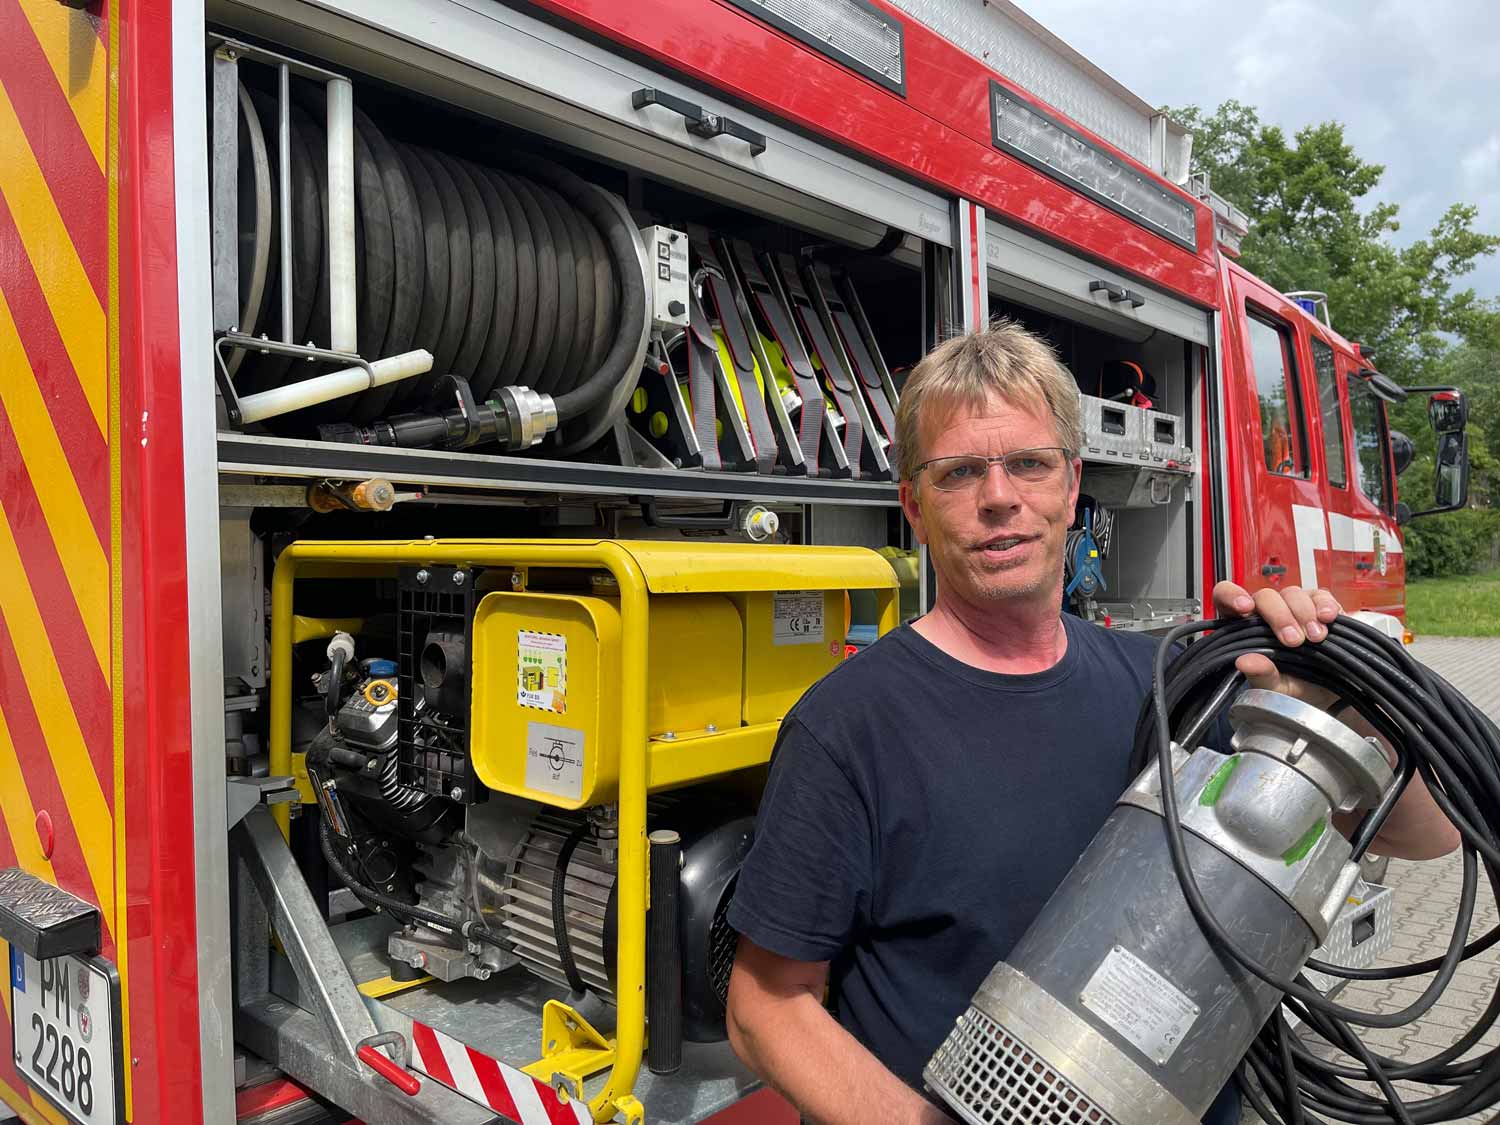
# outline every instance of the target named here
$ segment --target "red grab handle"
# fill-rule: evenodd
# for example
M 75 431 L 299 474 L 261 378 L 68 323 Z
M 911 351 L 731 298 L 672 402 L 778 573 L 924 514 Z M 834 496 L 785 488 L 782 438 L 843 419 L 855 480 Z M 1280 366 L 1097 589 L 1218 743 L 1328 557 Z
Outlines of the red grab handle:
M 358 1047 L 357 1054 L 360 1059 L 373 1070 L 386 1079 L 408 1096 L 415 1096 L 420 1090 L 420 1081 L 410 1072 L 393 1061 L 374 1046 L 366 1045 Z

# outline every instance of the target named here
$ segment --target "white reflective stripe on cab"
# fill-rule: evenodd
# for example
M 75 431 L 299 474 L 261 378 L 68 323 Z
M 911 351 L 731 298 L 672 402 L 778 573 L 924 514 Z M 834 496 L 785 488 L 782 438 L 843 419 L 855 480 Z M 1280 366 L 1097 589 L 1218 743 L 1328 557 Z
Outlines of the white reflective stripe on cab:
M 1299 584 L 1307 589 L 1319 586 L 1315 550 L 1326 550 L 1374 553 L 1377 534 L 1385 553 L 1402 554 L 1403 548 L 1399 537 L 1380 525 L 1370 521 L 1360 520 L 1338 513 L 1327 512 L 1322 508 L 1294 503 L 1292 510 L 1299 569 Z

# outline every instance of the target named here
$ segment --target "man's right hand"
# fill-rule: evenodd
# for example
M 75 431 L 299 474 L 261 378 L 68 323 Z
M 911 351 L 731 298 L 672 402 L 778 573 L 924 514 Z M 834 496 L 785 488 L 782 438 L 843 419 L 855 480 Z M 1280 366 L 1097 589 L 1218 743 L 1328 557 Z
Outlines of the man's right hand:
M 775 954 L 741 936 L 726 1004 L 728 1039 L 741 1060 L 797 1107 L 806 1121 L 829 1125 L 879 1122 L 894 1125 L 950 1125 L 953 1120 L 894 1075 L 830 1015 L 823 1005 L 829 970 L 828 962 L 801 962 Z

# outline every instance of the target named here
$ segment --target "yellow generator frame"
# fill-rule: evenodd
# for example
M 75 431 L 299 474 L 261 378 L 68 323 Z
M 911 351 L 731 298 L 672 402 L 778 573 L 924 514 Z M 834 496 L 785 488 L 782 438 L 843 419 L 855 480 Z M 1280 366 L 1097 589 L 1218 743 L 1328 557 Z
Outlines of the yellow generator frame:
M 292 748 L 292 646 L 310 636 L 293 615 L 293 586 L 299 578 L 394 576 L 397 567 L 416 565 L 510 568 L 523 588 L 532 569 L 581 568 L 607 571 L 619 589 L 620 623 L 619 745 L 616 1004 L 617 1014 L 612 1071 L 602 1090 L 589 1101 L 594 1120 L 604 1122 L 621 1112 L 627 1121 L 640 1121 L 643 1109 L 632 1093 L 645 1045 L 646 913 L 648 909 L 647 794 L 685 779 L 726 774 L 768 762 L 780 719 L 744 727 L 716 739 L 710 751 L 701 740 L 685 743 L 649 738 L 647 681 L 649 609 L 653 595 L 774 593 L 780 591 L 873 591 L 880 633 L 898 624 L 897 579 L 888 561 L 863 548 L 614 540 L 423 540 L 388 542 L 301 541 L 284 548 L 276 564 L 272 585 L 269 770 L 275 776 L 295 776 Z M 274 811 L 286 834 L 289 812 L 283 804 Z M 701 763 L 706 752 L 714 756 L 707 771 Z

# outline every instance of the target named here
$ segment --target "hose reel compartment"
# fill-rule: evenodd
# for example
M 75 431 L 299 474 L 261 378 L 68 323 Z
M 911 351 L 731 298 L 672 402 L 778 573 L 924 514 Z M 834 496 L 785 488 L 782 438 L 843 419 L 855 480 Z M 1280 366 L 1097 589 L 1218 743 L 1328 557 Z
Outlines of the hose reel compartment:
M 335 103 L 285 57 L 226 40 L 215 55 L 215 257 L 230 257 L 218 247 L 233 240 L 247 261 L 216 270 L 215 308 L 234 310 L 225 340 L 236 350 L 220 374 L 227 401 L 300 385 L 311 372 L 294 358 L 309 338 L 319 342 L 339 335 L 328 310 L 332 295 L 351 296 L 357 311 L 356 358 L 369 362 L 419 348 L 431 354 L 430 371 L 320 403 L 311 394 L 277 407 L 265 420 L 277 432 L 308 434 L 318 424 L 325 439 L 370 440 L 359 427 L 401 411 L 432 409 L 443 375 L 466 379 L 476 400 L 499 415 L 498 435 L 522 449 L 556 425 L 584 415 L 638 371 L 647 325 L 641 243 L 627 212 L 601 189 L 536 154 L 517 154 L 505 170 L 400 138 L 390 124 L 356 107 L 351 115 L 355 285 L 344 288 L 332 275 L 337 240 L 326 225 L 338 216 L 326 203 L 339 160 L 316 119 L 336 120 Z M 269 354 L 254 344 L 259 331 L 281 345 Z M 279 137 L 290 158 L 284 169 L 267 132 Z M 268 313 L 279 300 L 284 312 L 273 336 Z M 536 397 L 498 394 L 508 388 L 524 388 Z

